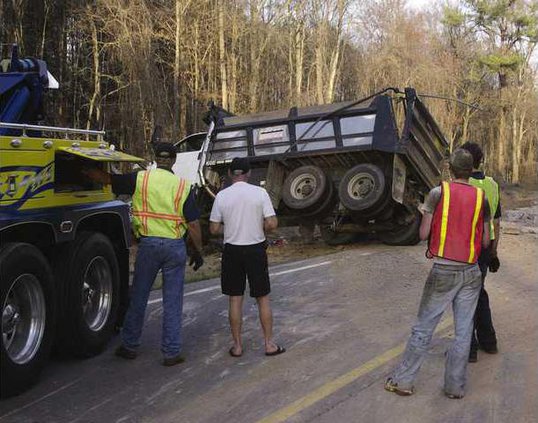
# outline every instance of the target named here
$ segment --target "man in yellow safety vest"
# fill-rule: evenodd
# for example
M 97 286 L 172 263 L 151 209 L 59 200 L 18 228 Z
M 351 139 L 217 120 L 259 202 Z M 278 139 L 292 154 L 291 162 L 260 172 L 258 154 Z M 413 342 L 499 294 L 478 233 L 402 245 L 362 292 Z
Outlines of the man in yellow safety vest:
M 204 264 L 201 255 L 201 232 L 198 219 L 199 214 L 189 182 L 174 175 L 172 168 L 176 158 L 176 151 L 173 145 L 161 142 L 155 148 L 157 168 L 123 175 L 112 175 L 97 169 L 85 170 L 86 175 L 95 181 L 112 185 L 113 193 L 132 195 L 133 230 L 139 242 L 129 305 L 121 332 L 122 344 L 115 352 L 117 356 L 127 359 L 136 358 L 144 321 L 145 312 L 150 291 L 158 272 L 162 270 L 163 280 L 163 328 L 161 349 L 163 356 L 163 365 L 172 366 L 184 361 L 181 351 L 182 341 L 181 333 L 184 278 L 187 254 L 185 240 L 187 232 L 194 247 L 189 264 L 196 270 Z
M 462 148 L 470 152 L 473 157 L 473 171 L 469 183 L 484 190 L 489 204 L 492 220 L 490 231 L 491 242 L 488 248 L 483 249 L 478 261 L 482 274 L 482 285 L 478 301 L 475 315 L 474 328 L 469 358 L 469 362 L 476 362 L 478 358 L 478 347 L 487 353 L 494 354 L 498 352 L 496 335 L 492 320 L 488 294 L 485 288 L 484 284 L 488 269 L 492 272 L 496 272 L 500 266 L 500 262 L 497 255 L 497 250 L 500 234 L 500 225 L 501 211 L 499 187 L 496 181 L 491 176 L 485 176 L 484 172 L 480 170 L 484 157 L 482 149 L 477 143 L 471 142 L 467 142 L 462 145 Z

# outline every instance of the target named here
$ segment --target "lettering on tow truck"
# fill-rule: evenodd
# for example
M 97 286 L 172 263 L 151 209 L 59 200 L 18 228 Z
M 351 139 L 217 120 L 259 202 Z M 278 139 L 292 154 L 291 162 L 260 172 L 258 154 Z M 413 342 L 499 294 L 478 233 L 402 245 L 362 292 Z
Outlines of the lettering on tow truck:
M 30 166 L 12 166 L 0 168 L 0 202 L 11 202 L 7 204 L 2 204 L 3 207 L 18 208 L 26 201 L 36 195 L 53 187 L 53 163 L 50 163 L 44 167 Z

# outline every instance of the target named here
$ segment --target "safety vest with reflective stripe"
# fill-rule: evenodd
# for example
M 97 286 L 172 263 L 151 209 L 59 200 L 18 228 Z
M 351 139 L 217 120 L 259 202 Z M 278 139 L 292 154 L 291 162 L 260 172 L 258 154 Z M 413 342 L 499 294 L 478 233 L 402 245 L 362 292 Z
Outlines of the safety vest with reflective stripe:
M 490 212 L 491 219 L 490 224 L 490 237 L 492 240 L 495 239 L 495 233 L 494 228 L 493 221 L 499 202 L 499 189 L 498 185 L 494 179 L 488 176 L 482 179 L 469 178 L 469 183 L 472 185 L 482 189 L 485 191 L 485 195 L 488 201 Z
M 476 263 L 481 251 L 483 227 L 484 190 L 467 184 L 442 182 L 442 193 L 433 215 L 428 248 L 429 255 L 443 258 L 454 261 L 469 263 Z
M 141 171 L 137 174 L 136 187 L 133 196 L 132 210 L 133 214 L 133 228 L 136 236 L 150 236 L 177 239 L 182 238 L 186 232 L 187 224 L 183 215 L 183 206 L 190 192 L 190 183 L 163 169 L 154 169 L 146 171 Z

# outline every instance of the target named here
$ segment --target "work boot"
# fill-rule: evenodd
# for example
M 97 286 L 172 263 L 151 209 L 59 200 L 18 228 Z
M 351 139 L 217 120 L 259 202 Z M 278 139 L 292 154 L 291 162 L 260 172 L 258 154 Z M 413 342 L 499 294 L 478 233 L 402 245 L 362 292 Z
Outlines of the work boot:
M 496 343 L 494 344 L 480 345 L 481 349 L 485 352 L 489 354 L 497 354 L 498 352 L 498 348 Z
M 184 362 L 186 360 L 185 359 L 182 355 L 178 355 L 174 357 L 168 357 L 163 358 L 162 365 L 168 367 L 176 365 Z
M 471 349 L 469 353 L 468 363 L 474 363 L 478 361 L 478 351 L 475 349 Z
M 137 352 L 133 350 L 131 350 L 122 345 L 120 345 L 115 351 L 115 355 L 122 358 L 129 360 L 134 360 L 137 356 Z

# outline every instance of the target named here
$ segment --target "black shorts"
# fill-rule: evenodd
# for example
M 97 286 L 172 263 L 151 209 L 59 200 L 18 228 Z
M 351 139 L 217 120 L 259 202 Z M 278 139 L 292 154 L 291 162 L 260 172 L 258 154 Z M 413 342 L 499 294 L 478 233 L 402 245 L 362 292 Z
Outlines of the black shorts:
M 266 242 L 246 246 L 240 245 L 225 244 L 222 257 L 221 285 L 223 294 L 233 296 L 240 296 L 244 295 L 247 276 L 248 279 L 251 297 L 261 297 L 270 294 L 270 286 L 266 248 Z

